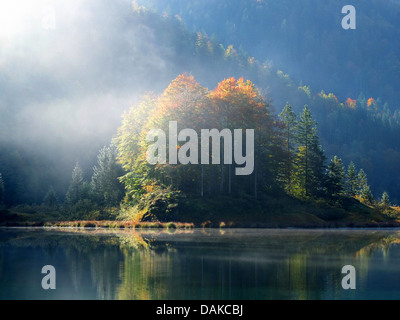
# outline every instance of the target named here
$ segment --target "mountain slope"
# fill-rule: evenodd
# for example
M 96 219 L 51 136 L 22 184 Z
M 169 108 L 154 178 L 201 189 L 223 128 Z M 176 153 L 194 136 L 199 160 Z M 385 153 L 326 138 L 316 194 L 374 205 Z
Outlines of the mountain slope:
M 400 50 L 400 5 L 398 1 L 386 0 L 371 0 L 353 3 L 340 0 L 323 1 L 315 0 L 292 1 L 288 0 L 210 0 L 206 1 L 198 0 L 191 1 L 179 0 L 164 1 L 160 0 L 137 0 L 137 3 L 157 9 L 160 13 L 177 14 L 184 20 L 192 31 L 202 30 L 210 35 L 215 34 L 226 45 L 233 44 L 237 49 L 241 46 L 251 55 L 261 61 L 272 60 L 276 67 L 287 71 L 296 79 L 305 81 L 316 91 L 324 90 L 334 92 L 344 100 L 348 97 L 356 98 L 361 92 L 375 98 L 380 97 L 394 108 L 400 107 L 396 88 L 400 86 L 400 58 L 398 54 Z M 343 5 L 353 4 L 357 11 L 357 30 L 342 30 L 341 21 L 344 16 L 341 12 Z
M 302 85 L 269 64 L 260 63 L 235 46 L 221 45 L 217 38 L 208 37 L 203 33 L 187 31 L 184 21 L 172 14 L 161 16 L 143 7 L 132 10 L 130 1 L 60 1 L 54 8 L 59 13 L 55 30 L 43 30 L 33 21 L 30 29 L 19 41 L 0 40 L 4 44 L 0 53 L 0 113 L 0 171 L 5 179 L 7 204 L 41 202 L 50 185 L 54 186 L 61 199 L 65 194 L 75 162 L 79 161 L 89 177 L 99 149 L 110 141 L 120 123 L 121 113 L 148 91 L 160 93 L 177 74 L 191 73 L 202 86 L 214 88 L 221 79 L 231 77 L 244 77 L 254 82 L 272 104 L 277 115 L 288 101 L 297 112 L 308 103 L 319 124 L 321 142 L 328 156 L 339 155 L 346 165 L 352 160 L 366 170 L 376 196 L 387 189 L 394 200 L 400 199 L 400 189 L 398 175 L 400 171 L 399 113 L 394 113 L 378 99 L 371 105 L 366 97 L 360 97 L 352 108 L 333 95 L 326 95 Z M 210 17 L 216 12 L 208 7 Z M 250 43 L 256 43 L 256 38 L 249 38 Z M 256 3 L 262 7 L 269 1 Z

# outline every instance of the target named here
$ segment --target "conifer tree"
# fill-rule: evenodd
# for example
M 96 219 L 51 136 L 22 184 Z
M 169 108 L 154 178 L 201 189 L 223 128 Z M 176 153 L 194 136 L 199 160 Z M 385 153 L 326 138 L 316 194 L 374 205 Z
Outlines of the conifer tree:
M 295 168 L 295 152 L 294 154 L 298 125 L 297 116 L 293 111 L 291 106 L 288 102 L 279 116 L 285 127 L 283 131 L 286 151 L 287 153 L 287 157 L 284 162 L 283 175 L 284 182 L 285 188 L 288 194 L 292 194 L 293 182 L 293 176 Z
M 72 205 L 77 203 L 78 201 L 83 199 L 84 198 L 85 188 L 83 177 L 83 173 L 81 168 L 78 162 L 77 162 L 74 169 L 73 168 L 72 176 L 72 180 L 69 186 L 66 196 L 66 201 L 68 205 Z
M 359 173 L 358 174 L 358 195 L 361 195 L 361 193 L 363 189 L 367 189 L 368 185 L 368 181 L 367 176 L 363 169 L 360 169 Z
M 361 189 L 360 195 L 362 199 L 368 203 L 372 204 L 374 200 L 373 195 L 368 184 Z
M 123 196 L 124 190 L 123 186 L 118 180 L 124 173 L 121 165 L 117 163 L 116 159 L 117 155 L 117 147 L 112 143 L 110 146 L 106 146 L 101 149 L 98 155 L 98 165 L 93 168 L 94 173 L 92 177 L 91 184 L 93 193 L 96 198 L 96 200 L 108 206 L 118 205 Z
M 322 148 L 320 144 L 319 145 L 319 140 L 318 136 L 315 136 L 311 145 L 310 152 L 311 150 L 310 157 L 309 166 L 311 173 L 309 180 L 309 194 L 313 196 L 322 196 L 323 194 L 325 166 L 326 157 Z
M 358 176 L 359 184 L 359 189 L 358 194 L 361 199 L 369 203 L 373 203 L 373 196 L 369 186 L 367 176 L 363 169 L 362 168 L 359 172 Z
M 350 196 L 354 197 L 357 193 L 358 187 L 359 189 L 359 182 L 356 170 L 355 164 L 352 162 L 351 162 L 348 167 L 346 178 L 346 190 L 349 196 Z
M 48 191 L 43 200 L 43 205 L 47 207 L 48 208 L 56 208 L 58 205 L 58 199 L 55 191 L 53 187 L 51 186 Z
M 326 177 L 326 188 L 329 196 L 337 196 L 343 193 L 344 189 L 344 185 L 345 169 L 343 165 L 342 160 L 336 156 L 331 161 L 329 165 L 328 165 Z
M 298 128 L 297 140 L 299 145 L 298 148 L 298 157 L 297 174 L 300 194 L 302 194 L 307 197 L 311 195 L 317 195 L 321 191 L 323 178 L 323 170 L 325 158 L 323 151 L 319 143 L 319 139 L 317 133 L 316 121 L 313 120 L 311 113 L 307 105 L 306 104 L 302 113 L 301 112 Z
M 390 205 L 389 194 L 385 191 L 382 195 L 381 204 L 385 207 L 389 207 Z

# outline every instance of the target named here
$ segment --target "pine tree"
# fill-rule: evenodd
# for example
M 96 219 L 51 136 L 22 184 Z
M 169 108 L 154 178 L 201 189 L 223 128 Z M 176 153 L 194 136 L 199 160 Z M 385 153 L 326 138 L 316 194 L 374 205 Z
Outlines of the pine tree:
M 344 167 L 341 159 L 336 156 L 331 161 L 327 168 L 326 181 L 325 185 L 329 196 L 337 196 L 343 193 L 344 189 L 345 168 Z
M 43 205 L 47 207 L 48 208 L 53 208 L 53 209 L 57 208 L 58 204 L 58 198 L 55 191 L 53 187 L 51 186 L 48 191 L 46 195 L 43 200 Z
M 346 178 L 346 190 L 349 196 L 350 196 L 354 197 L 357 193 L 358 187 L 359 189 L 359 182 L 356 170 L 355 164 L 352 162 L 351 162 L 348 167 Z
M 309 177 L 309 191 L 310 195 L 317 196 L 323 196 L 323 188 L 325 165 L 326 157 L 322 148 L 320 144 L 319 145 L 319 140 L 318 136 L 315 136 L 311 145 L 310 152 L 310 157 L 309 166 L 311 174 Z
M 368 203 L 372 204 L 374 201 L 373 195 L 368 184 L 361 189 L 360 195 L 362 199 Z
M 72 205 L 77 203 L 78 201 L 83 199 L 84 197 L 85 189 L 82 170 L 78 162 L 77 161 L 75 168 L 73 169 L 72 176 L 72 180 L 69 186 L 66 196 L 66 201 L 68 205 Z
M 373 203 L 374 198 L 373 197 L 372 193 L 368 184 L 368 181 L 367 176 L 363 169 L 360 169 L 358 176 L 359 183 L 359 187 L 358 194 L 361 199 L 369 203 Z
M 118 178 L 122 176 L 124 172 L 121 165 L 117 163 L 116 159 L 117 155 L 117 150 L 115 145 L 111 144 L 110 146 L 106 146 L 101 149 L 98 155 L 98 165 L 93 168 L 94 173 L 92 177 L 91 184 L 93 192 L 98 201 L 108 206 L 113 206 L 118 204 L 122 198 L 124 193 L 123 185 L 119 182 Z
M 389 194 L 385 191 L 382 195 L 381 203 L 383 205 L 381 206 L 388 207 L 390 206 Z
M 287 157 L 284 164 L 284 180 L 285 188 L 288 194 L 292 194 L 292 189 L 293 177 L 295 166 L 295 152 L 294 154 L 295 147 L 296 137 L 298 126 L 297 116 L 293 111 L 291 106 L 288 102 L 279 116 L 285 127 L 284 130 L 284 134 L 285 146 L 287 153 Z
M 299 144 L 298 149 L 297 176 L 299 187 L 299 192 L 307 197 L 311 195 L 318 195 L 322 189 L 323 171 L 325 158 L 324 153 L 319 144 L 319 140 L 317 133 L 316 121 L 313 120 L 311 113 L 307 105 L 305 105 L 304 109 L 300 116 L 297 138 Z
M 3 203 L 4 199 L 4 194 L 5 188 L 4 183 L 1 172 L 0 175 L 0 206 Z
M 360 169 L 359 173 L 358 174 L 358 189 L 357 191 L 360 196 L 363 189 L 367 189 L 368 185 L 368 181 L 367 176 L 363 169 Z

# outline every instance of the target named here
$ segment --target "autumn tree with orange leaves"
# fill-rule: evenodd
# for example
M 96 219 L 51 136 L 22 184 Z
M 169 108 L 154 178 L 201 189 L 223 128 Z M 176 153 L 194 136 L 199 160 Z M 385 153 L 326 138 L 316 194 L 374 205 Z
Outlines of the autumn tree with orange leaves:
M 237 80 L 234 78 L 229 78 L 218 84 L 217 88 L 210 92 L 211 103 L 214 125 L 220 129 L 227 128 L 232 130 L 239 128 L 251 128 L 255 129 L 255 169 L 253 181 L 232 176 L 232 165 L 228 165 L 227 171 L 222 163 L 220 166 L 219 183 L 220 194 L 225 191 L 225 182 L 227 177 L 227 190 L 230 195 L 232 192 L 233 179 L 237 179 L 241 186 L 246 185 L 246 190 L 253 190 L 255 197 L 257 197 L 257 190 L 261 180 L 263 181 L 263 187 L 271 188 L 276 180 L 277 173 L 273 168 L 277 168 L 276 161 L 278 157 L 282 154 L 282 144 L 278 135 L 279 128 L 277 122 L 270 114 L 269 105 L 262 96 L 251 81 L 241 78 Z
M 119 150 L 119 159 L 128 173 L 121 179 L 125 184 L 128 200 L 138 200 L 138 195 L 143 196 L 155 185 L 168 187 L 190 194 L 206 195 L 248 193 L 257 197 L 257 193 L 262 189 L 270 189 L 276 187 L 279 164 L 283 155 L 279 123 L 270 113 L 269 105 L 252 83 L 241 78 L 237 80 L 233 78 L 225 79 L 214 90 L 209 91 L 197 83 L 193 76 L 185 74 L 177 77 L 159 97 L 144 100 L 140 105 L 131 108 L 124 116 L 123 123 L 115 140 Z M 196 131 L 201 138 L 201 129 L 244 129 L 255 129 L 255 169 L 253 175 L 242 177 L 238 177 L 232 174 L 232 165 L 225 165 L 222 157 L 221 164 L 199 165 L 165 164 L 150 165 L 146 161 L 145 156 L 149 143 L 145 138 L 148 131 L 156 128 L 168 132 L 169 121 L 176 121 L 178 125 L 178 132 L 183 129 L 190 128 Z M 177 149 L 186 143 L 178 142 Z M 222 151 L 224 142 L 222 138 L 221 145 Z
M 190 199 L 206 197 L 219 197 L 229 202 L 229 199 L 248 197 L 264 199 L 273 195 L 280 197 L 285 193 L 303 199 L 317 198 L 321 197 L 332 198 L 331 189 L 327 187 L 326 172 L 324 164 L 325 156 L 319 141 L 316 123 L 312 117 L 310 109 L 306 106 L 298 121 L 289 104 L 281 115 L 281 120 L 271 113 L 269 104 L 252 82 L 244 79 L 227 78 L 222 81 L 211 91 L 201 86 L 191 75 L 183 74 L 174 79 L 160 96 L 148 95 L 137 105 L 124 114 L 122 124 L 115 139 L 119 154 L 118 159 L 127 173 L 121 179 L 125 186 L 126 192 L 125 202 L 145 221 L 157 220 L 172 221 L 180 218 L 171 214 L 178 214 L 178 203 L 189 203 L 189 211 L 193 210 Z M 254 129 L 254 169 L 251 175 L 242 176 L 234 174 L 233 163 L 224 160 L 225 146 L 231 145 L 234 154 L 234 144 L 228 144 L 222 134 L 220 138 L 220 161 L 213 162 L 214 153 L 209 153 L 209 160 L 202 163 L 202 154 L 199 150 L 203 144 L 202 139 L 212 139 L 202 135 L 202 129 L 230 130 L 241 129 L 243 134 L 246 129 Z M 160 129 L 165 133 L 169 132 L 171 123 L 177 126 L 177 133 L 184 129 L 191 129 L 191 135 L 197 135 L 193 148 L 188 148 L 187 143 L 192 137 L 173 139 L 166 135 L 163 141 L 167 151 L 181 155 L 182 150 L 192 157 L 188 164 L 172 161 L 174 157 L 152 165 L 147 161 L 146 154 L 153 142 L 147 140 L 148 134 L 152 129 Z M 322 92 L 318 98 L 331 106 L 338 105 L 337 98 L 331 94 L 327 95 Z M 354 109 L 354 100 L 348 99 L 346 106 Z

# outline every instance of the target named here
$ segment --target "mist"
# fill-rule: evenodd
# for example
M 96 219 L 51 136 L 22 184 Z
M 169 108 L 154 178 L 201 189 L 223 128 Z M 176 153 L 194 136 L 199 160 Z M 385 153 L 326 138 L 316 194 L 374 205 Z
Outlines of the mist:
M 6 185 L 6 202 L 10 205 L 17 203 L 40 203 L 49 187 L 54 186 L 61 200 L 66 191 L 76 162 L 82 166 L 86 179 L 90 179 L 98 150 L 110 143 L 120 125 L 123 112 L 136 104 L 148 91 L 160 94 L 180 73 L 192 74 L 201 85 L 208 88 L 215 88 L 218 82 L 230 77 L 243 77 L 251 80 L 262 92 L 271 105 L 274 114 L 279 114 L 286 102 L 290 102 L 298 114 L 306 103 L 313 102 L 296 90 L 299 85 L 310 85 L 297 79 L 311 81 L 314 95 L 322 89 L 332 93 L 337 87 L 339 100 L 344 102 L 350 91 L 359 93 L 365 83 L 356 79 L 375 79 L 359 72 L 356 78 L 347 77 L 345 82 L 336 74 L 328 72 L 316 64 L 309 68 L 315 57 L 300 54 L 311 40 L 312 30 L 321 27 L 327 35 L 341 20 L 338 0 L 329 6 L 338 16 L 325 17 L 329 10 L 321 16 L 308 19 L 308 24 L 300 28 L 296 44 L 291 38 L 304 17 L 309 17 L 306 13 L 297 16 L 290 21 L 272 20 L 268 23 L 274 26 L 264 32 L 252 29 L 257 23 L 242 29 L 228 23 L 222 28 L 218 25 L 226 18 L 230 21 L 249 21 L 245 11 L 238 13 L 231 8 L 228 14 L 220 8 L 214 12 L 220 17 L 209 23 L 208 40 L 212 45 L 212 53 L 198 46 L 198 19 L 195 15 L 183 20 L 171 10 L 160 14 L 139 7 L 129 0 L 108 1 L 104 0 L 39 1 L 17 0 L 16 2 L 0 4 L 0 167 Z M 348 162 L 352 159 L 345 143 L 331 147 L 328 126 L 334 123 L 323 120 L 325 110 L 315 108 L 314 112 L 322 124 L 319 128 L 329 156 L 340 154 Z M 339 29 L 334 32 L 338 50 L 350 45 L 361 47 L 359 34 L 336 36 L 344 31 Z M 285 17 L 285 3 L 269 1 L 266 5 Z M 270 39 L 277 25 L 281 34 L 289 37 L 275 42 Z M 360 10 L 359 26 L 365 26 L 367 19 L 364 11 Z M 229 44 L 234 44 L 234 55 L 230 58 L 227 54 Z M 321 53 L 330 48 L 328 38 L 326 42 L 321 44 Z M 256 56 L 257 64 L 251 66 L 247 60 Z M 368 159 L 361 159 L 357 162 L 368 168 Z M 329 66 L 341 66 L 339 61 L 329 61 Z M 198 9 L 208 11 L 209 2 Z M 211 15 L 200 22 L 208 24 Z M 265 17 L 260 15 L 255 21 L 264 21 Z M 285 70 L 281 75 L 277 74 L 278 69 Z M 382 175 L 375 176 L 376 184 Z M 218 36 L 212 36 L 213 29 Z M 355 141 L 352 145 L 362 145 Z M 147 3 L 152 1 L 137 1 Z
M 131 0 L 108 1 L 88 0 L 36 1 L 20 0 L 12 4 L 2 3 L 0 9 L 5 20 L 0 35 L 0 152 L 0 169 L 8 186 L 6 200 L 9 204 L 22 202 L 40 203 L 49 186 L 54 186 L 60 197 L 64 195 L 71 177 L 71 172 L 76 162 L 80 163 L 84 170 L 86 178 L 90 178 L 98 149 L 110 143 L 120 124 L 123 111 L 134 105 L 147 92 L 161 93 L 176 76 L 185 72 L 194 74 L 201 85 L 213 87 L 225 77 L 243 75 L 234 68 L 218 65 L 219 61 L 205 61 L 197 54 L 193 45 L 196 33 L 188 32 L 182 22 L 172 16 L 172 21 L 154 14 L 154 20 L 150 22 L 138 12 L 134 15 Z
M 0 31 L 0 147 L 11 148 L 19 154 L 13 158 L 25 159 L 35 155 L 54 167 L 55 177 L 51 173 L 40 182 L 42 189 L 26 201 L 40 202 L 49 185 L 56 185 L 61 196 L 65 189 L 72 169 L 77 161 L 82 163 L 88 177 L 99 148 L 110 143 L 121 121 L 122 112 L 137 102 L 146 91 L 158 91 L 167 85 L 173 75 L 168 75 L 168 63 L 165 59 L 174 53 L 171 48 L 160 44 L 153 30 L 133 18 L 130 1 L 62 1 L 19 1 L 11 6 L 7 3 L 0 4 L 0 10 L 3 16 L 9 15 L 9 19 L 1 25 L 9 29 Z M 12 160 L 6 158 L 4 148 L 0 169 L 4 174 L 7 183 L 14 174 L 25 180 L 22 172 L 15 172 L 10 168 Z M 8 195 L 12 202 L 17 201 L 16 195 Z M 32 166 L 32 161 L 27 161 L 27 166 Z M 29 184 L 29 180 L 20 184 Z

